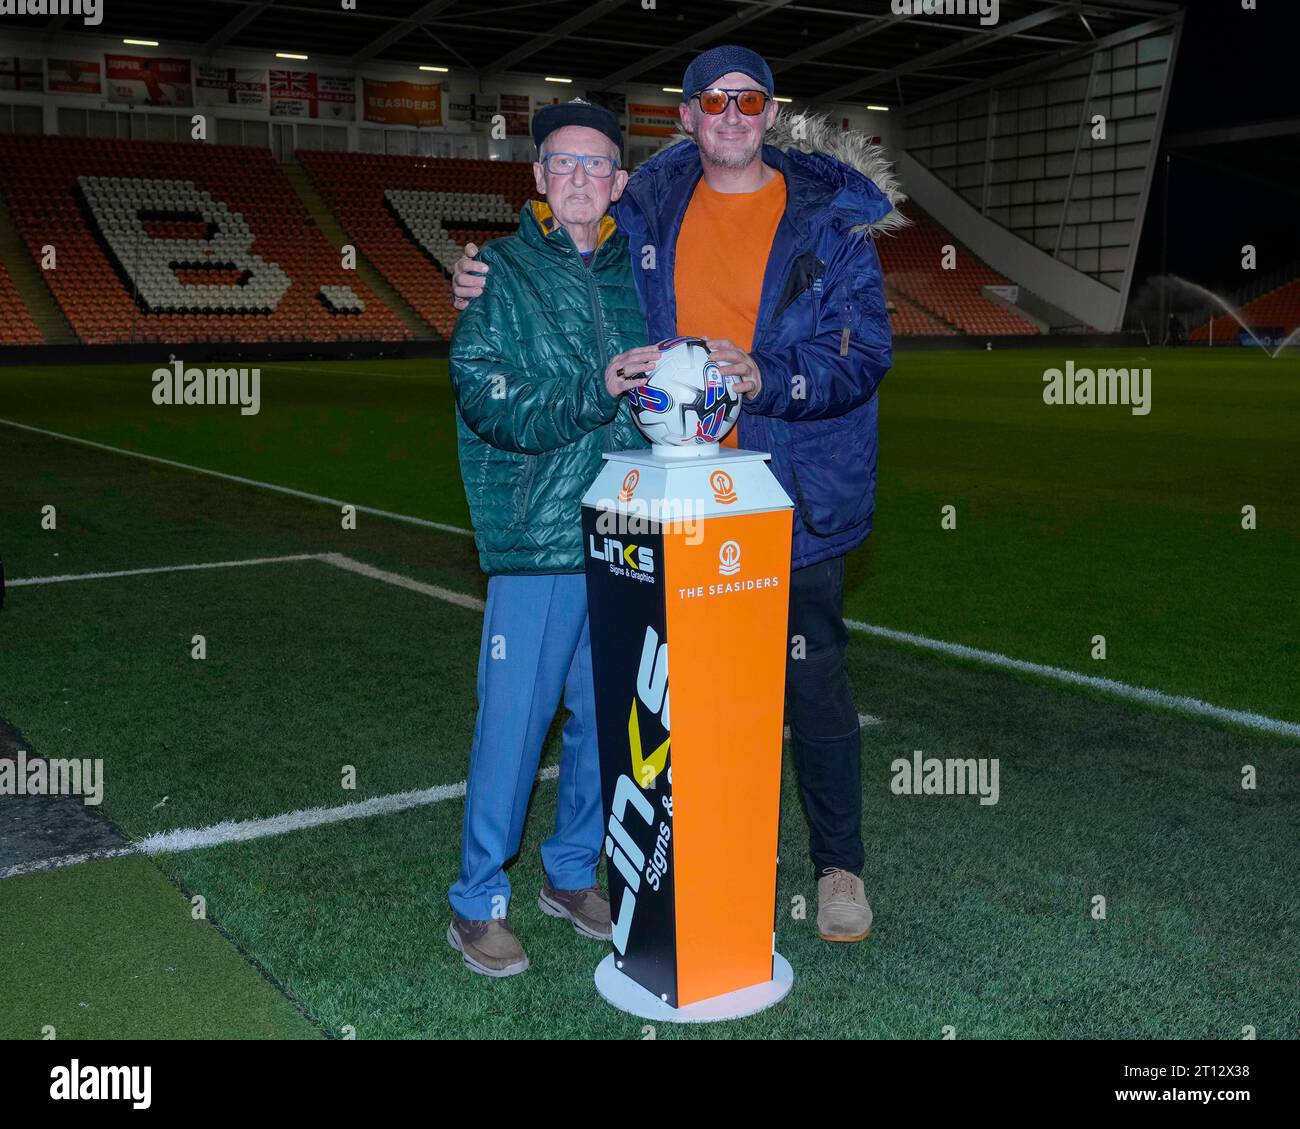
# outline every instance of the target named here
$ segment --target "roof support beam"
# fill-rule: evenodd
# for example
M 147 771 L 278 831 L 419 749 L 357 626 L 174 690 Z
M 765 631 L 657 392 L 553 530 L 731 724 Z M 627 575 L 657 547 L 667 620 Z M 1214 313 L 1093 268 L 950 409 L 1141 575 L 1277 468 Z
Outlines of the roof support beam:
M 950 91 L 924 99 L 907 107 L 907 114 L 910 116 L 936 106 L 968 97 L 994 88 L 1008 85 L 1018 80 L 1081 58 L 1086 58 L 1092 53 L 1167 30 L 1175 26 L 1176 19 L 1159 19 L 1133 26 L 1097 40 L 1091 40 L 1076 47 L 1061 49 L 1043 56 L 1021 67 L 1000 73 L 994 78 L 976 81 Z
M 794 0 L 768 0 L 764 4 L 741 9 L 735 14 L 713 24 L 671 46 L 652 53 L 621 69 L 605 76 L 600 83 L 601 88 L 609 89 L 649 70 L 715 39 L 720 38 L 762 17 L 789 5 Z
M 431 0 L 409 17 L 401 21 L 369 42 L 348 59 L 348 65 L 355 68 L 365 63 L 413 31 L 428 23 L 453 4 L 456 0 Z
M 770 66 L 774 75 L 788 70 L 848 45 L 888 29 L 895 21 L 890 17 L 872 17 L 812 47 L 807 48 Z
M 975 51 L 995 42 L 1038 27 L 1076 11 L 1075 3 L 1058 3 L 1049 8 L 979 34 L 972 34 L 947 46 L 909 60 L 892 69 L 870 77 L 853 81 L 823 92 L 814 100 L 822 102 L 843 102 L 858 94 L 893 81 L 897 77 L 924 70 L 928 66 Z M 917 17 L 898 17 L 899 21 L 907 19 Z
M 628 0 L 599 0 L 589 7 L 557 25 L 549 31 L 534 38 L 493 60 L 481 69 L 482 75 L 491 75 L 512 69 L 520 62 L 534 55 L 575 31 L 600 18 L 624 4 Z
M 261 15 L 267 8 L 271 7 L 275 0 L 262 0 L 262 2 L 248 4 L 216 32 L 205 44 L 205 50 L 210 53 L 214 52 L 225 46 L 241 31 Z

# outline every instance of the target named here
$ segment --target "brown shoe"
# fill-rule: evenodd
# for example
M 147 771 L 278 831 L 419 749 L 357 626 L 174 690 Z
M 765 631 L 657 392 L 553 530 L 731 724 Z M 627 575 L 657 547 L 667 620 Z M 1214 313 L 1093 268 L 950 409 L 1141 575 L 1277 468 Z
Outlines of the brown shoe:
M 447 933 L 448 944 L 462 954 L 465 965 L 473 971 L 491 977 L 505 977 L 524 972 L 529 966 L 529 961 L 520 943 L 503 920 L 471 920 L 461 918 L 453 912 Z
M 578 933 L 594 939 L 607 940 L 612 937 L 611 913 L 608 900 L 596 886 L 575 890 L 560 890 L 551 886 L 549 879 L 544 876 L 542 888 L 538 900 L 538 907 L 547 915 L 570 920 Z
M 842 869 L 829 870 L 818 881 L 818 905 L 817 926 L 820 938 L 833 942 L 859 942 L 869 937 L 873 918 L 872 910 L 866 899 L 863 882 L 857 875 Z

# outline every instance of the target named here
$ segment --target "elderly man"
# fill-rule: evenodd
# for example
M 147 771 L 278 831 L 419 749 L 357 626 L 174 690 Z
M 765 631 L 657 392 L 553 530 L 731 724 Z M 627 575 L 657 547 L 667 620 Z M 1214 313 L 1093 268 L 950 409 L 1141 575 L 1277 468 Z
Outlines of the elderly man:
M 613 214 L 628 241 L 651 340 L 681 335 L 704 336 L 726 373 L 741 378 L 747 391 L 740 423 L 728 439 L 742 447 L 770 452 L 772 470 L 795 503 L 786 707 L 799 783 L 810 827 L 810 856 L 819 891 L 818 932 L 827 941 L 853 942 L 867 938 L 873 918 L 860 875 L 865 860 L 861 832 L 861 735 L 845 666 L 847 632 L 842 612 L 845 557 L 871 533 L 877 449 L 877 387 L 892 364 L 890 330 L 873 233 L 905 223 L 892 208 L 897 192 L 880 152 L 858 135 L 805 119 L 798 135 L 776 111 L 771 70 L 761 56 L 741 46 L 722 46 L 699 55 L 685 71 L 679 117 L 688 139 L 663 151 L 637 169 Z M 456 265 L 454 292 L 458 306 L 484 292 L 485 267 L 471 261 L 472 244 Z
M 477 678 L 478 710 L 467 785 L 459 878 L 449 892 L 452 915 L 446 938 L 472 971 L 498 977 L 523 972 L 529 960 L 506 920 L 511 888 L 503 867 L 517 852 L 543 743 L 562 695 L 571 714 L 563 730 L 555 831 L 541 846 L 544 876 L 538 905 L 544 913 L 569 920 L 584 937 L 610 937 L 610 907 L 595 882 L 602 832 L 601 797 L 579 502 L 602 465 L 602 452 L 644 446 L 621 393 L 641 385 L 649 355 L 625 238 L 605 212 L 624 190 L 628 174 L 620 168 L 621 130 L 613 115 L 599 107 L 577 100 L 538 111 L 531 130 L 539 154 L 533 170 L 542 200 L 524 204 L 517 233 L 486 246 L 481 257 L 495 271 L 492 291 L 459 319 L 451 344 L 451 376 L 456 396 L 459 457 L 482 567 L 489 577 Z

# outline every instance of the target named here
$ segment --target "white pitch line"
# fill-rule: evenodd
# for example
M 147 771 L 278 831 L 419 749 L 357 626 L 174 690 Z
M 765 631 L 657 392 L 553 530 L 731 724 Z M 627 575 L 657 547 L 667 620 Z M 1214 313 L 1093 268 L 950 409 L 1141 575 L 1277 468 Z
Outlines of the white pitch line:
M 485 610 L 485 601 L 468 595 L 417 580 L 404 575 L 382 570 L 339 553 L 325 553 L 316 558 L 333 566 L 463 607 L 481 612 Z
M 148 567 L 136 569 L 33 577 L 7 580 L 7 587 L 28 586 L 94 580 L 173 572 L 263 565 L 268 564 L 323 559 L 323 554 L 296 554 L 282 556 L 225 561 Z
M 13 865 L 0 871 L 0 880 L 35 873 L 65 868 L 87 862 L 122 857 L 138 853 L 134 845 L 112 848 L 106 848 L 37 860 L 32 862 Z
M 1300 739 L 1300 725 L 1253 712 L 1226 708 L 1185 695 L 1177 695 L 1011 657 L 995 652 L 848 619 L 844 622 L 851 630 L 989 666 L 1028 674 L 1102 692 L 1121 699 L 1154 706 L 1194 716 L 1224 721 L 1274 735 Z M 375 567 L 338 553 L 323 553 L 138 569 L 74 575 L 25 578 L 8 581 L 10 587 L 168 572 L 310 560 L 315 560 L 474 611 L 484 611 L 484 602 L 478 598 Z M 881 724 L 881 719 L 859 714 L 860 725 Z
M 138 854 L 153 856 L 164 853 L 175 853 L 278 836 L 301 830 L 400 812 L 465 797 L 466 781 L 421 790 L 389 794 L 334 807 L 303 809 L 267 818 L 239 821 L 225 821 L 203 828 L 184 828 L 158 833 L 124 846 L 55 857 L 12 866 L 0 871 L 0 880 L 21 875 L 62 868 L 86 862 Z M 538 781 L 549 781 L 558 778 L 559 766 L 544 767 L 538 774 Z
M 1300 738 L 1300 725 L 1253 712 L 1236 710 L 1214 705 L 1195 698 L 1122 683 L 1108 678 L 1086 675 L 1065 669 L 1014 658 L 995 652 L 943 641 L 853 620 L 845 620 L 846 626 L 855 631 L 999 668 L 1051 679 L 1071 685 L 1097 690 L 1122 699 L 1165 708 L 1178 712 L 1225 721 L 1278 736 Z
M 0 424 L 29 432 L 171 467 L 214 477 L 244 485 L 288 495 L 323 504 L 339 507 L 350 504 L 359 512 L 464 536 L 473 536 L 472 530 L 430 520 L 380 509 L 232 474 L 113 446 L 1 418 Z
M 1076 686 L 1099 690 L 1117 698 L 1161 707 L 1183 713 L 1228 722 L 1275 735 L 1300 738 L 1300 725 L 1252 712 L 1221 707 L 1187 696 L 1176 695 L 1024 660 L 1017 660 L 1003 654 L 847 619 L 846 626 L 855 631 L 973 661 L 989 666 L 1026 673 Z M 340 554 L 324 554 L 321 559 L 328 563 L 466 607 L 483 611 L 483 601 L 356 562 Z M 859 713 L 860 726 L 882 724 L 882 719 Z

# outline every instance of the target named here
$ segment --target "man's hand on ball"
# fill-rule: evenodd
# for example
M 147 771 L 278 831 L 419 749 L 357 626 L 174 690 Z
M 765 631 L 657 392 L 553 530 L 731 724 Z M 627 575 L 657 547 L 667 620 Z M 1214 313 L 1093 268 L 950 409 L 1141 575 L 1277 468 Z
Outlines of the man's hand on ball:
M 484 279 L 490 268 L 474 258 L 478 253 L 479 249 L 475 243 L 469 241 L 455 264 L 453 274 L 452 303 L 455 309 L 462 310 L 467 309 L 470 300 L 482 295 L 484 288 Z
M 650 345 L 633 348 L 612 358 L 605 372 L 605 384 L 610 395 L 616 397 L 630 390 L 644 386 L 660 355 L 657 346 Z
M 734 389 L 750 400 L 754 399 L 762 389 L 762 378 L 758 366 L 751 356 L 740 349 L 729 339 L 705 339 L 712 359 L 717 362 L 724 377 L 732 377 Z

